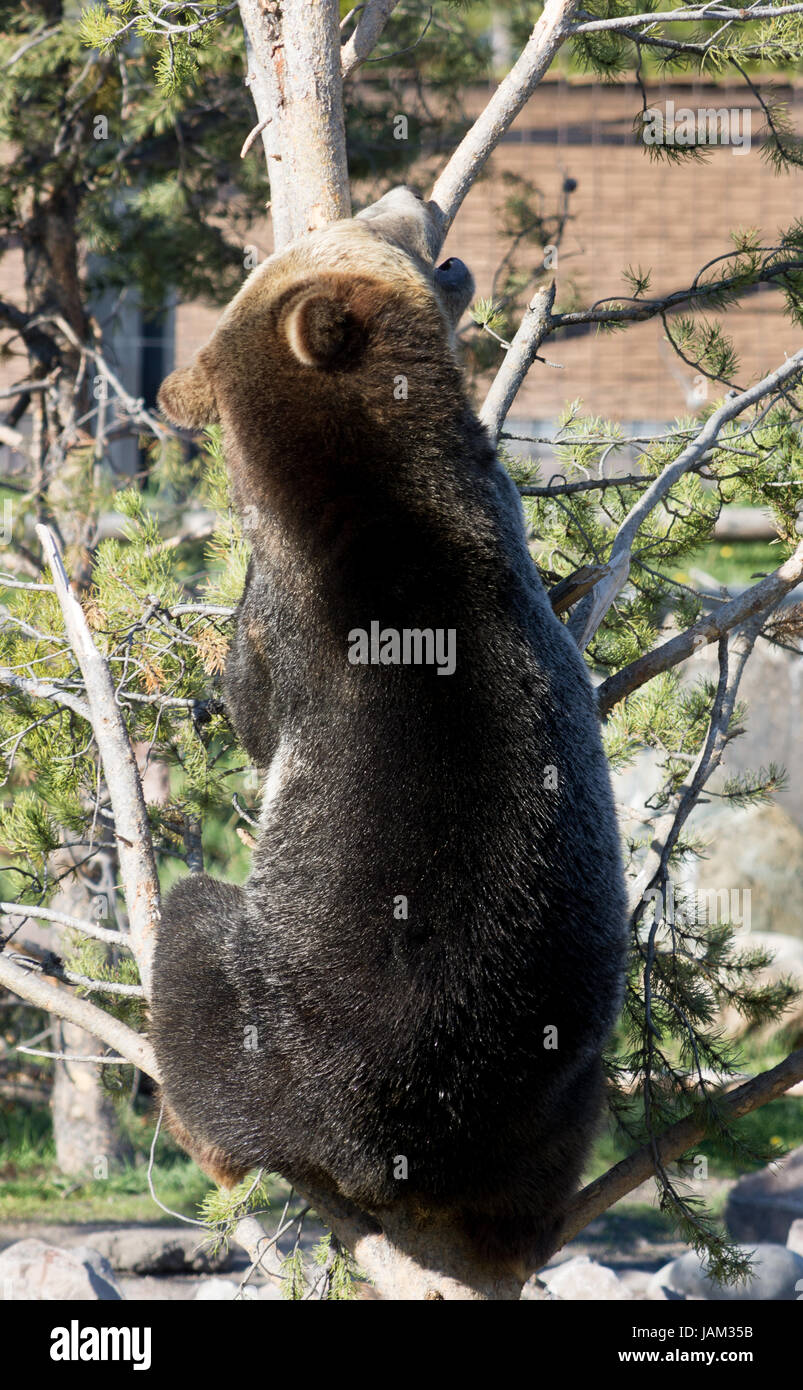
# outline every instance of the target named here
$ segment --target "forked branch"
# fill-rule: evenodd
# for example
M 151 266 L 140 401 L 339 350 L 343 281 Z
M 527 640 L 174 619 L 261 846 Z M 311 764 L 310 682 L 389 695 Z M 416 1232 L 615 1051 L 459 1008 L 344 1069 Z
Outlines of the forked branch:
M 694 467 L 715 444 L 723 426 L 765 397 L 772 394 L 794 379 L 803 370 L 803 348 L 774 371 L 744 392 L 730 395 L 718 409 L 712 413 L 697 435 L 661 473 L 638 499 L 619 528 L 612 545 L 608 563 L 611 573 L 576 609 L 570 624 L 570 630 L 581 650 L 585 649 L 628 580 L 634 543 L 637 533 L 648 516 L 665 498 L 675 483 Z

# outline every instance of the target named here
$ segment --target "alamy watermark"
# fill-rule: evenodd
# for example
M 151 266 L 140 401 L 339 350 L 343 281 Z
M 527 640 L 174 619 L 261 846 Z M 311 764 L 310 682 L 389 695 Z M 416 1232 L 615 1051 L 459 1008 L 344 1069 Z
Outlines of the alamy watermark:
M 349 648 L 348 659 L 352 665 L 436 665 L 438 676 L 454 674 L 456 662 L 456 629 L 428 628 L 413 628 L 407 629 L 381 628 L 379 621 L 371 621 L 369 630 L 358 628 L 352 629 L 348 635 Z
M 698 889 L 696 893 L 684 893 L 676 904 L 674 883 L 670 880 L 666 885 L 665 893 L 656 887 L 644 893 L 643 904 L 653 906 L 656 919 L 670 924 L 682 920 L 687 924 L 711 925 L 728 923 L 746 933 L 751 930 L 751 889 L 738 887 L 705 889 Z
M 684 107 L 676 108 L 674 101 L 668 100 L 663 107 L 650 107 L 642 113 L 643 128 L 642 135 L 643 142 L 648 145 L 673 147 L 730 146 L 735 154 L 747 154 L 751 149 L 752 109 L 743 107 L 725 108 L 702 107 L 695 109 Z

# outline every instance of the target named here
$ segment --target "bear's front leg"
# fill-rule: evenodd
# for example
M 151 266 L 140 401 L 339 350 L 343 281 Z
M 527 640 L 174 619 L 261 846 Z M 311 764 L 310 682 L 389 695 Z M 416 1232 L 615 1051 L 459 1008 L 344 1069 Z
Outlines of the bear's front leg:
M 278 742 L 278 730 L 274 710 L 274 688 L 268 651 L 268 634 L 265 614 L 268 607 L 264 590 L 265 581 L 261 577 L 252 558 L 249 564 L 244 591 L 235 615 L 235 635 L 227 658 L 224 676 L 225 703 L 238 737 L 253 763 L 263 770 L 269 766 Z

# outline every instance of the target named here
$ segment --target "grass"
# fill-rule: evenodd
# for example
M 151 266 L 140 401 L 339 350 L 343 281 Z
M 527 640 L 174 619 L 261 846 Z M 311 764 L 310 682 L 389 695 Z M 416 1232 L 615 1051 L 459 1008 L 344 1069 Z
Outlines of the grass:
M 777 568 L 782 561 L 779 547 L 768 542 L 752 541 L 711 542 L 683 563 L 683 568 L 670 572 L 670 577 L 684 583 L 694 583 L 688 571 L 695 568 L 705 572 L 724 585 L 747 586 Z
M 108 1177 L 79 1182 L 60 1173 L 56 1164 L 50 1113 L 45 1106 L 4 1105 L 0 1111 L 0 1222 L 31 1221 L 54 1223 L 91 1222 L 166 1222 L 172 1220 L 151 1200 L 146 1169 L 153 1127 L 150 1116 L 127 1114 L 124 1125 L 134 1149 L 134 1161 L 111 1171 Z M 183 1215 L 196 1216 L 199 1203 L 213 1185 L 197 1166 L 177 1149 L 169 1138 L 158 1139 L 153 1183 L 162 1203 Z
M 46 1106 L 4 1105 L 0 1110 L 0 1222 L 32 1221 L 52 1223 L 93 1222 L 168 1222 L 172 1219 L 153 1202 L 148 1189 L 147 1165 L 152 1133 L 152 1112 L 124 1115 L 124 1127 L 134 1149 L 134 1161 L 105 1177 L 78 1183 L 60 1173 L 56 1165 L 50 1115 Z M 709 1178 L 733 1178 L 762 1167 L 769 1158 L 777 1158 L 803 1142 L 803 1100 L 786 1096 L 746 1116 L 736 1127 L 742 1142 L 748 1145 L 754 1156 L 737 1158 L 711 1139 L 700 1144 L 695 1151 L 707 1157 Z M 178 1149 L 169 1136 L 159 1135 L 153 1177 L 156 1192 L 164 1205 L 183 1215 L 196 1217 L 199 1205 L 212 1185 L 199 1168 Z M 633 1146 L 609 1128 L 595 1144 L 583 1181 L 592 1181 L 629 1153 Z M 277 1204 L 284 1189 L 278 1180 L 270 1186 L 272 1202 Z M 719 1197 L 712 1193 L 710 1205 L 715 1208 Z M 642 1208 L 643 1198 L 629 1205 Z M 661 1216 L 661 1230 L 670 1230 Z
M 735 1178 L 757 1170 L 803 1143 L 803 1098 L 783 1097 L 743 1117 L 734 1127 L 735 1134 L 752 1156 L 742 1153 L 737 1157 L 717 1140 L 708 1139 L 695 1146 L 695 1154 L 704 1155 L 708 1160 L 708 1175 L 713 1178 Z M 594 1147 L 584 1180 L 591 1182 L 632 1151 L 634 1146 L 610 1127 L 600 1137 Z

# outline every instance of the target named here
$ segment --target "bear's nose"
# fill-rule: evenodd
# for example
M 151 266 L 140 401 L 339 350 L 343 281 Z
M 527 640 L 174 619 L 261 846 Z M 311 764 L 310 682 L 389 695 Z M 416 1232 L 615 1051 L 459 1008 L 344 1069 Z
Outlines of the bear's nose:
M 464 262 L 456 257 L 449 257 L 435 269 L 435 280 L 445 288 L 455 288 L 465 283 L 470 277 L 470 272 Z

